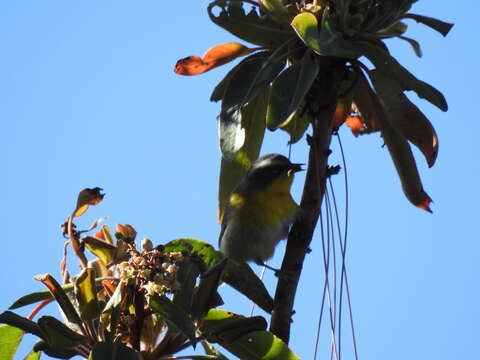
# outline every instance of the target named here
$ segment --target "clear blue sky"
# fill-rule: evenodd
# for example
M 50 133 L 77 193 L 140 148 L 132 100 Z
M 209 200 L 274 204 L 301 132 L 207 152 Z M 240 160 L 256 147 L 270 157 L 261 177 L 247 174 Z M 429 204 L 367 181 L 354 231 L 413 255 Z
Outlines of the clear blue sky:
M 216 218 L 216 195 L 220 155 L 218 150 L 216 117 L 220 105 L 208 102 L 210 92 L 231 65 L 191 78 L 174 75 L 172 68 L 177 59 L 190 55 L 200 55 L 213 44 L 237 40 L 210 22 L 206 13 L 207 1 L 174 2 L 158 1 L 24 1 L 0 2 L 0 110 L 2 140 L 0 144 L 2 204 L 0 214 L 2 237 L 3 268 L 0 274 L 0 310 L 5 310 L 17 297 L 42 286 L 31 279 L 34 274 L 49 272 L 58 277 L 63 243 L 59 226 L 72 211 L 78 191 L 85 187 L 101 186 L 106 192 L 105 200 L 78 221 L 84 228 L 96 218 L 108 215 L 107 224 L 131 223 L 141 236 L 149 236 L 156 244 L 180 237 L 194 237 L 216 244 L 219 228 Z M 412 11 L 456 23 L 447 39 L 428 28 L 410 22 L 408 35 L 422 42 L 424 57 L 418 60 L 406 42 L 389 41 L 393 54 L 418 77 L 443 91 L 451 108 L 446 114 L 412 96 L 437 129 L 441 145 L 437 164 L 429 170 L 423 158 L 415 152 L 425 188 L 434 200 L 432 215 L 415 208 L 404 198 L 395 170 L 378 134 L 356 139 L 344 128 L 341 133 L 347 155 L 350 190 L 348 269 L 360 358 L 372 360 L 428 359 L 479 359 L 478 340 L 479 305 L 478 262 L 480 247 L 477 227 L 480 171 L 476 138 L 480 128 L 476 115 L 479 53 L 477 17 L 480 5 L 472 0 L 456 2 L 420 0 Z M 311 359 L 323 283 L 320 238 L 315 237 L 297 297 L 291 346 L 303 359 Z M 285 134 L 269 133 L 263 152 L 288 152 Z M 224 289 L 226 308 L 246 315 L 251 305 Z M 305 163 L 305 142 L 292 147 L 292 160 Z M 279 265 L 284 250 L 281 245 L 271 265 Z M 303 177 L 298 177 L 294 191 L 299 200 Z M 265 278 L 270 290 L 275 291 L 271 273 Z M 342 184 L 340 176 L 335 180 L 340 199 Z M 334 147 L 333 164 L 338 163 L 338 149 Z M 77 262 L 70 261 L 70 268 L 73 273 Z

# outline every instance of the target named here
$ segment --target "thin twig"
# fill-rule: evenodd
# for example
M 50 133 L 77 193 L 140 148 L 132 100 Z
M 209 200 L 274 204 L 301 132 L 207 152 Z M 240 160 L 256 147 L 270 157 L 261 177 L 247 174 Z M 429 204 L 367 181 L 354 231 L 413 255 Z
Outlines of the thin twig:
M 46 299 L 39 303 L 32 311 L 27 317 L 30 320 L 32 320 L 41 309 L 47 305 L 55 300 L 52 296 L 51 298 Z
M 345 196 L 345 218 L 344 239 L 342 253 L 342 273 L 345 280 L 345 284 L 348 306 L 350 319 L 350 323 L 352 332 L 352 338 L 355 355 L 355 359 L 358 360 L 358 352 L 355 333 L 353 317 L 353 311 L 351 305 L 350 293 L 349 288 L 347 275 L 345 262 L 347 245 L 348 233 L 349 206 L 348 176 L 346 161 L 343 146 L 339 135 L 337 132 L 337 139 L 341 153 L 343 169 L 344 169 Z
M 336 360 L 339 360 L 337 347 L 336 342 L 335 333 L 336 325 L 335 318 L 336 320 L 335 311 L 335 297 L 333 303 L 330 291 L 329 278 L 329 266 L 328 268 L 329 260 L 325 265 L 325 275 L 327 283 L 327 298 L 329 302 L 330 321 L 331 329 L 332 342 L 330 359 L 332 359 L 334 355 Z M 327 250 L 328 258 L 330 255 L 330 249 L 332 229 L 332 219 L 330 202 L 329 195 L 326 188 L 325 193 L 325 201 L 327 228 Z M 332 256 L 335 263 L 335 254 L 333 249 Z M 337 265 L 334 265 L 334 276 L 336 276 L 335 267 Z M 337 281 L 334 277 L 334 283 Z M 323 249 L 324 254 L 326 249 Z M 334 287 L 334 292 L 336 291 Z

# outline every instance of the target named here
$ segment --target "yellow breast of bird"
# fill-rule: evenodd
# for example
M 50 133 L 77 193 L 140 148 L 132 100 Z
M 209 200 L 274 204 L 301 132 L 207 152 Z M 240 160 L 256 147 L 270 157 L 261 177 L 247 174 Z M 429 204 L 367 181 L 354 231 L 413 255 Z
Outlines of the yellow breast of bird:
M 258 225 L 265 226 L 271 226 L 286 222 L 290 222 L 298 210 L 298 206 L 290 195 L 290 188 L 293 178 L 290 176 L 282 176 L 264 189 L 252 193 L 247 195 L 248 199 L 247 202 L 244 197 L 234 194 L 230 200 L 232 206 L 236 207 L 240 217 L 244 218 L 246 223 L 254 222 Z

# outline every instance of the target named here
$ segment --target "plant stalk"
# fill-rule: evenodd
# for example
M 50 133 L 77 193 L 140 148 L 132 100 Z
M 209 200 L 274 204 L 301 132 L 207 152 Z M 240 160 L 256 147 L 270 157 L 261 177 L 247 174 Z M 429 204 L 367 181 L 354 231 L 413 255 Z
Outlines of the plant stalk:
M 292 319 L 295 296 L 305 257 L 309 250 L 315 228 L 317 224 L 324 195 L 328 160 L 332 131 L 332 126 L 336 105 L 339 80 L 335 71 L 331 68 L 319 78 L 319 92 L 324 104 L 319 110 L 312 124 L 313 128 L 313 135 L 307 138 L 310 146 L 308 165 L 305 183 L 300 206 L 302 213 L 293 225 L 289 234 L 285 253 L 281 268 L 281 274 L 278 281 L 275 295 L 270 327 L 270 331 L 288 344 Z

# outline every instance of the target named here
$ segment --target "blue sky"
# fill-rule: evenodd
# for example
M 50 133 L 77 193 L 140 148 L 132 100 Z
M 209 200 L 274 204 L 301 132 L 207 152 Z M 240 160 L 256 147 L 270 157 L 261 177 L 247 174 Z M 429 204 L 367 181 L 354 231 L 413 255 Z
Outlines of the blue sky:
M 223 77 L 231 64 L 197 77 L 181 77 L 172 72 L 177 59 L 190 55 L 200 55 L 212 45 L 237 39 L 209 21 L 206 12 L 208 2 L 122 1 L 22 1 L 0 2 L 0 111 L 2 139 L 0 146 L 2 173 L 0 184 L 4 194 L 0 214 L 2 232 L 3 270 L 0 274 L 0 310 L 4 310 L 19 296 L 42 287 L 31 278 L 35 274 L 49 272 L 58 277 L 63 243 L 59 226 L 72 211 L 79 189 L 98 186 L 105 188 L 105 201 L 77 221 L 85 228 L 97 217 L 108 216 L 107 224 L 130 223 L 138 230 L 139 237 L 148 236 L 157 244 L 181 237 L 194 237 L 216 244 L 219 228 L 216 218 L 216 196 L 220 155 L 218 148 L 216 116 L 220 105 L 208 101 L 213 86 Z M 408 35 L 421 41 L 424 57 L 418 60 L 407 43 L 389 41 L 393 55 L 417 76 L 443 91 L 451 108 L 445 114 L 415 96 L 411 96 L 433 123 L 439 136 L 440 150 L 436 165 L 431 170 L 416 150 L 415 154 L 425 188 L 434 200 L 432 215 L 415 208 L 404 198 L 395 171 L 378 133 L 356 139 L 345 128 L 340 131 L 346 153 L 349 179 L 349 242 L 347 263 L 360 358 L 373 360 L 478 358 L 479 287 L 477 266 L 480 249 L 477 227 L 480 171 L 476 138 L 480 128 L 476 118 L 478 43 L 477 15 L 480 5 L 472 0 L 457 3 L 429 0 L 420 0 L 412 11 L 456 24 L 446 39 L 428 28 L 410 22 Z M 323 278 L 320 238 L 317 233 L 307 260 L 296 301 L 291 348 L 304 359 L 312 358 Z M 286 134 L 269 132 L 262 153 L 277 152 L 288 153 Z M 250 303 L 222 287 L 227 309 L 244 314 L 249 313 Z M 302 141 L 292 147 L 292 161 L 306 162 L 306 144 Z M 303 177 L 297 177 L 293 194 L 299 200 Z M 341 176 L 334 179 L 338 198 L 343 200 Z M 268 272 L 265 280 L 269 289 L 274 292 L 274 277 Z M 279 265 L 284 249 L 282 244 L 271 264 Z M 340 162 L 338 147 L 333 146 L 332 165 Z M 350 356 L 347 331 L 344 327 L 345 355 Z M 76 263 L 71 255 L 70 270 L 75 273 Z M 34 341 L 29 337 L 25 353 Z M 322 337 L 322 347 L 329 341 Z M 56 311 L 51 305 L 46 312 Z

